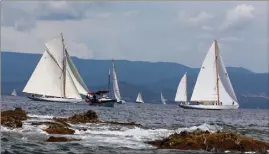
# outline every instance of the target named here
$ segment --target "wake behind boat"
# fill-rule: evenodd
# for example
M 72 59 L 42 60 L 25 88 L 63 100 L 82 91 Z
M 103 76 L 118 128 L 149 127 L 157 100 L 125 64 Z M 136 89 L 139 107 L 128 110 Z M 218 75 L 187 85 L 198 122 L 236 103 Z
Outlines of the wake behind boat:
M 65 47 L 64 40 L 62 33 L 61 35 L 54 38 L 46 43 L 45 46 L 46 48 L 39 62 L 27 83 L 22 92 L 33 94 L 27 98 L 38 101 L 63 102 L 70 102 L 74 103 L 78 102 L 83 101 L 81 95 L 87 95 L 88 89 L 71 59 Z
M 225 110 L 238 109 L 239 106 L 237 98 L 234 91 L 227 72 L 220 54 L 216 39 L 211 46 L 205 58 L 197 78 L 196 84 L 195 84 L 191 99 L 191 103 L 187 103 L 187 82 L 186 73 L 184 76 L 181 84 L 179 84 L 178 90 L 181 94 L 179 99 L 177 98 L 178 92 L 176 96 L 175 101 L 179 101 L 183 100 L 184 95 L 185 97 L 185 103 L 181 103 L 179 106 L 183 108 L 190 109 L 196 109 L 219 110 Z

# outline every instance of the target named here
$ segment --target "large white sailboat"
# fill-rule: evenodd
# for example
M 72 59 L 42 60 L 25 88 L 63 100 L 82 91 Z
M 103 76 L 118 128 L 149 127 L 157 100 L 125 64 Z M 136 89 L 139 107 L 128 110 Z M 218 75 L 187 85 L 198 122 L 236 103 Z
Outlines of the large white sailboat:
M 189 109 L 198 109 L 219 110 L 225 110 L 238 109 L 239 103 L 236 96 L 231 83 L 226 69 L 220 54 L 219 51 L 218 45 L 215 39 L 209 50 L 205 58 L 197 78 L 190 101 L 193 102 L 197 102 L 194 104 L 180 104 L 181 107 Z
M 124 99 L 123 101 L 121 97 L 118 83 L 116 71 L 114 62 L 111 64 L 113 65 L 112 68 L 112 79 L 113 83 L 112 81 L 113 87 L 113 91 L 114 97 L 117 101 L 117 103 L 125 103 Z
M 71 59 L 68 53 L 64 43 L 64 38 L 61 32 L 61 35 L 54 38 L 49 41 L 45 44 L 45 50 L 40 60 L 27 83 L 22 92 L 33 94 L 27 98 L 38 101 L 66 102 L 71 102 L 75 103 L 78 102 L 83 101 L 81 95 L 87 95 L 88 89 Z
M 177 89 L 175 98 L 175 102 L 179 102 L 183 103 L 182 102 L 186 105 L 189 104 L 187 94 L 187 73 L 185 73 L 183 77 L 182 77 L 180 81 Z
M 136 103 L 144 103 L 144 101 L 140 92 L 139 91 L 136 101 Z

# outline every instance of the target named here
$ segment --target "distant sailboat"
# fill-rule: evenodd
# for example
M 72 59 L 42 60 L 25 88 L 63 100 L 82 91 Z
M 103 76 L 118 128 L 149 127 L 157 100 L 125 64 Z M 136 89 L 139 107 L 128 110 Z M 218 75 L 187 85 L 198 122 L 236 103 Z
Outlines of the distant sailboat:
M 166 100 L 165 100 L 163 95 L 161 91 L 161 100 L 162 104 L 166 104 Z
M 112 75 L 113 91 L 114 97 L 117 101 L 117 103 L 125 103 L 124 99 L 123 101 L 121 97 L 118 83 L 116 71 L 114 61 L 112 65 L 113 69 L 112 67 Z
M 193 90 L 192 96 L 190 102 L 196 102 L 196 105 L 188 104 L 180 104 L 181 107 L 189 109 L 203 109 L 220 110 L 224 110 L 237 109 L 239 106 L 239 104 L 231 83 L 227 72 L 220 54 L 216 39 L 211 46 L 205 58 L 197 78 L 196 83 Z
M 78 102 L 83 101 L 81 95 L 87 95 L 88 89 L 71 59 L 65 47 L 64 40 L 62 33 L 61 35 L 54 38 L 47 42 L 45 45 L 46 48 L 40 60 L 31 76 L 23 90 L 23 92 L 32 94 L 33 95 L 28 97 L 33 100 L 40 101 L 67 102 L 71 102 L 75 103 Z
M 183 103 L 187 105 L 188 103 L 189 105 L 187 94 L 187 73 L 185 73 L 183 77 L 181 79 L 178 86 L 175 98 L 175 102 L 185 102 Z
M 136 103 L 144 103 L 141 93 L 139 91 L 136 101 Z
M 17 96 L 17 93 L 15 89 L 14 89 L 11 94 L 11 96 Z

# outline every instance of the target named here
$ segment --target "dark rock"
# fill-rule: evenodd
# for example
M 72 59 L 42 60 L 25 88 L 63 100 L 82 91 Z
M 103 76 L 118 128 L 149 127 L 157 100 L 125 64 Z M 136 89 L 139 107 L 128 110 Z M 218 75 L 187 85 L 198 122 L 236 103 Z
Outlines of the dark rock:
M 50 134 L 74 134 L 75 131 L 61 124 L 57 123 L 53 123 L 51 124 L 50 124 L 48 128 L 47 128 L 43 130 Z
M 50 142 L 62 142 L 75 141 L 79 141 L 82 139 L 77 139 L 62 137 L 57 137 L 51 136 L 45 141 Z
M 67 123 L 67 122 L 70 123 L 74 124 L 83 123 L 96 123 L 100 122 L 98 118 L 98 116 L 95 111 L 90 110 L 88 111 L 83 113 L 77 114 L 74 115 L 68 118 L 54 118 L 55 121 L 59 121 Z
M 215 133 L 211 133 L 207 131 L 195 130 L 197 131 L 190 132 L 184 131 L 179 134 L 176 133 L 171 135 L 167 138 L 160 140 L 145 142 L 147 143 L 157 147 L 160 149 L 170 149 L 193 150 L 204 150 L 214 152 L 223 152 L 227 150 L 230 151 L 234 151 L 245 152 L 254 151 L 263 152 L 269 149 L 269 143 L 268 143 L 261 141 L 248 137 L 242 136 L 238 134 L 230 132 L 221 132 L 219 131 Z
M 25 111 L 21 108 L 15 108 L 15 110 L 11 110 L 1 111 L 1 125 L 7 126 L 8 127 L 15 128 L 22 127 L 22 122 L 23 120 L 27 120 L 27 116 Z

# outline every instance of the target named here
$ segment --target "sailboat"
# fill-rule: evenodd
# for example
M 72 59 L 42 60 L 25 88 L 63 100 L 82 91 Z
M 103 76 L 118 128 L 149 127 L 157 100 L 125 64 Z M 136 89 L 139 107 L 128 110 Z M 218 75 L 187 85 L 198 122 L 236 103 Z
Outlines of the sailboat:
M 192 102 L 196 102 L 196 104 L 180 104 L 181 107 L 189 109 L 198 109 L 219 110 L 225 110 L 238 109 L 239 105 L 237 98 L 234 91 L 231 83 L 226 69 L 220 54 L 219 51 L 218 45 L 216 40 L 214 40 L 204 60 L 196 81 L 190 101 Z
M 117 100 L 113 98 L 110 97 L 110 70 L 109 68 L 108 79 L 108 90 L 102 90 L 95 92 L 89 92 L 87 97 L 86 95 L 86 102 L 89 102 L 89 105 L 99 106 L 110 107 L 114 107 L 114 105 Z
M 182 102 L 186 105 L 189 104 L 187 94 L 187 73 L 185 73 L 183 77 L 182 77 L 180 81 L 177 89 L 175 98 L 175 102 Z
M 139 91 L 136 101 L 136 103 L 144 103 L 141 93 Z
M 14 89 L 11 94 L 11 96 L 17 96 L 17 94 L 16 89 Z
M 113 60 L 112 67 L 112 76 L 113 90 L 114 98 L 118 101 L 116 102 L 121 104 L 126 102 L 124 100 L 123 101 L 121 97 L 118 83 L 116 71 L 114 62 Z
M 163 95 L 161 91 L 161 100 L 162 104 L 166 104 L 166 100 L 165 100 Z
M 45 43 L 45 50 L 40 60 L 27 83 L 23 90 L 23 92 L 31 94 L 28 98 L 38 101 L 65 102 L 70 102 L 74 103 L 78 102 L 83 101 L 81 95 L 87 95 L 88 89 L 71 59 L 69 55 L 65 46 L 62 32 L 61 35 L 56 37 Z

